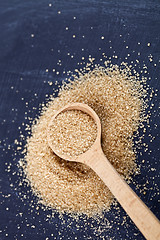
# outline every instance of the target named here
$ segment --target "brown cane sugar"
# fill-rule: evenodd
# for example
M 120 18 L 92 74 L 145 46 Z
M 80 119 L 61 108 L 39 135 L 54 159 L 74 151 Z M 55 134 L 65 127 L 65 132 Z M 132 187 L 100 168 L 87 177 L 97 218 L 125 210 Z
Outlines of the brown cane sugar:
M 42 109 L 40 117 L 32 127 L 32 136 L 28 138 L 26 148 L 25 165 L 24 169 L 26 177 L 29 181 L 33 191 L 39 198 L 39 202 L 60 212 L 77 213 L 91 215 L 95 213 L 100 213 L 105 210 L 108 209 L 113 200 L 113 196 L 105 185 L 97 175 L 86 165 L 79 163 L 66 161 L 55 155 L 49 146 L 47 140 L 47 132 L 48 126 L 56 111 L 70 103 L 78 102 L 88 104 L 96 112 L 100 119 L 102 124 L 102 147 L 105 154 L 108 159 L 119 173 L 127 179 L 136 171 L 136 155 L 134 148 L 133 137 L 144 118 L 143 112 L 145 107 L 144 102 L 145 91 L 143 88 L 143 84 L 138 75 L 132 73 L 130 68 L 127 65 L 123 64 L 122 68 L 114 65 L 103 67 L 94 66 L 95 68 L 86 72 L 78 73 L 78 76 L 74 76 L 74 81 L 70 80 L 69 84 L 63 85 L 59 90 L 58 98 L 53 96 L 46 106 Z M 70 144 L 66 150 L 65 145 L 61 137 L 62 132 L 53 125 L 53 140 L 57 143 L 61 141 L 62 150 L 69 153 Z M 80 133 L 80 137 L 74 140 L 70 154 L 76 149 L 78 153 L 86 150 L 86 145 L 82 144 L 82 137 Z M 93 123 L 87 125 L 89 129 L 86 136 L 90 139 L 90 134 L 93 131 L 95 137 L 96 128 Z M 65 132 L 65 141 L 73 141 L 73 136 L 69 133 Z M 65 127 L 66 122 L 61 118 L 60 123 Z M 77 119 L 74 120 L 68 123 L 74 125 Z M 80 148 L 76 148 L 77 143 L 80 144 Z M 55 137 L 58 131 L 59 138 Z M 89 141 L 92 144 L 94 138 Z M 71 113 L 67 113 L 69 118 Z M 76 117 L 80 117 L 78 112 Z M 78 128 L 81 134 L 80 130 L 81 124 Z M 83 124 L 86 124 L 87 118 Z M 73 118 L 73 112 L 71 117 Z
M 49 137 L 51 144 L 59 155 L 64 155 L 72 157 L 73 156 L 77 156 L 87 151 L 93 144 L 96 138 L 97 134 L 97 127 L 95 122 L 92 117 L 85 113 L 79 110 L 70 110 L 62 112 L 52 121 L 51 119 L 51 123 L 49 126 L 49 132 L 48 130 Z

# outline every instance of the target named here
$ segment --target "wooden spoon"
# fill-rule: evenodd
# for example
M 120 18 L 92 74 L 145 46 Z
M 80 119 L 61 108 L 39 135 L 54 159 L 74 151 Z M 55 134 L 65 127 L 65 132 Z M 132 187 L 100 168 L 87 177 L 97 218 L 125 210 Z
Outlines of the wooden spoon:
M 97 125 L 97 137 L 94 143 L 89 150 L 79 155 L 74 157 L 70 157 L 66 155 L 63 155 L 56 151 L 52 143 L 52 139 L 50 139 L 49 134 L 49 127 L 48 130 L 48 143 L 51 148 L 55 153 L 57 155 L 63 159 L 71 161 L 83 163 L 87 165 L 92 168 L 103 181 L 110 190 L 115 197 L 135 224 L 139 229 L 146 239 L 151 240 L 160 240 L 160 224 L 157 218 L 153 214 L 147 207 L 133 191 L 125 181 L 121 177 L 114 168 L 108 160 L 104 154 L 101 147 L 101 123 L 99 118 L 95 111 L 87 105 L 82 103 L 74 103 L 64 107 L 58 111 L 56 113 L 53 117 L 49 125 L 53 123 L 51 122 L 56 118 L 58 114 L 67 110 L 80 110 L 86 113 L 92 117 L 95 121 Z

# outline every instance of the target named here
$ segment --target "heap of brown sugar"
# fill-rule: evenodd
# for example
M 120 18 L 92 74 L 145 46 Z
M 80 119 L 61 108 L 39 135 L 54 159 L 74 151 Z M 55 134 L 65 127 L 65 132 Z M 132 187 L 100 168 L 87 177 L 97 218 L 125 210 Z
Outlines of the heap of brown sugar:
M 47 130 L 49 123 L 57 110 L 70 103 L 78 102 L 88 104 L 98 115 L 102 124 L 102 147 L 106 156 L 120 174 L 128 179 L 136 169 L 135 161 L 136 157 L 133 148 L 133 136 L 143 119 L 144 102 L 143 97 L 145 93 L 142 83 L 138 76 L 132 74 L 130 68 L 124 64 L 122 68 L 117 66 L 112 65 L 108 67 L 100 67 L 96 66 L 93 70 L 81 73 L 72 81 L 68 84 L 62 86 L 59 91 L 58 97 L 52 97 L 47 106 L 43 108 L 39 119 L 32 128 L 32 136 L 28 139 L 26 148 L 25 165 L 24 170 L 34 193 L 39 196 L 40 202 L 61 212 L 82 213 L 89 215 L 99 212 L 99 213 L 108 208 L 113 200 L 113 196 L 105 185 L 97 175 L 87 166 L 80 163 L 66 161 L 55 155 L 49 146 L 47 140 Z M 85 146 L 82 144 L 80 149 L 76 150 L 81 152 L 85 151 Z M 53 141 L 58 141 L 55 137 L 53 133 Z M 64 143 L 62 140 L 62 148 L 64 151 Z M 87 126 L 93 127 L 93 124 Z

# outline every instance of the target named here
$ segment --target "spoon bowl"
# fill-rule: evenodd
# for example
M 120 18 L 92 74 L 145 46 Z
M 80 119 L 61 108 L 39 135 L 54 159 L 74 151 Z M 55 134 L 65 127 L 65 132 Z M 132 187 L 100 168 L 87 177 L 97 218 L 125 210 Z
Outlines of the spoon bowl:
M 90 107 L 86 104 L 82 103 L 73 103 L 68 105 L 67 105 L 56 112 L 56 113 L 51 120 L 48 127 L 48 134 L 47 132 L 48 139 L 48 143 L 50 147 L 55 154 L 61 158 L 65 160 L 77 162 L 80 162 L 88 165 L 88 162 L 92 153 L 93 153 L 97 152 L 100 147 L 101 149 L 101 123 L 99 118 L 95 111 Z M 95 141 L 91 147 L 90 148 L 90 149 L 83 153 L 77 156 L 72 156 L 72 157 L 61 153 L 56 149 L 53 143 L 49 133 L 50 133 L 50 127 L 55 118 L 61 113 L 69 110 L 79 110 L 91 116 L 95 122 L 97 126 L 97 136 Z M 86 160 L 87 158 L 87 162 Z

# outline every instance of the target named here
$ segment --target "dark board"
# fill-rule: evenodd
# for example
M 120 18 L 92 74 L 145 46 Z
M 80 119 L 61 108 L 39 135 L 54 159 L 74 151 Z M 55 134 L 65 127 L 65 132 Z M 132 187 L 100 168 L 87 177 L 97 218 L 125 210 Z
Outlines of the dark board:
M 77 229 L 71 218 L 67 218 L 64 226 L 58 214 L 48 222 L 45 217 L 50 213 L 49 209 L 46 213 L 41 210 L 39 215 L 31 209 L 29 202 L 23 203 L 20 198 L 17 182 L 17 174 L 18 170 L 17 165 L 20 155 L 15 156 L 15 139 L 19 139 L 21 133 L 27 134 L 24 129 L 23 123 L 29 123 L 27 116 L 34 118 L 38 115 L 38 107 L 53 91 L 53 87 L 47 83 L 58 80 L 60 84 L 67 76 L 66 72 L 79 68 L 78 63 L 87 61 L 89 55 L 95 57 L 95 63 L 101 63 L 102 53 L 110 57 L 117 54 L 118 58 L 112 61 L 118 64 L 123 61 L 131 62 L 138 59 L 141 64 L 146 63 L 148 67 L 149 84 L 151 88 L 159 90 L 160 83 L 160 0 L 138 0 L 134 1 L 128 0 L 122 1 L 110 0 L 59 0 L 55 1 L 41 0 L 25 0 L 0 0 L 0 141 L 0 239 L 49 239 L 140 239 L 144 239 L 132 222 L 127 217 L 127 224 L 119 227 L 117 217 L 120 213 L 122 222 L 125 214 L 122 208 L 118 214 L 114 208 L 104 216 L 111 222 L 112 228 L 104 228 L 99 235 L 97 221 L 88 221 L 88 228 L 84 227 L 83 219 L 79 224 L 81 228 Z M 130 185 L 159 219 L 160 217 L 160 209 L 158 192 L 160 167 L 159 141 L 159 128 L 160 116 L 158 111 L 159 107 L 159 92 L 149 104 L 155 104 L 152 110 L 150 125 L 145 137 L 145 142 L 149 144 L 150 153 L 143 151 L 137 156 L 139 163 L 145 158 L 145 164 L 141 168 L 141 174 L 133 180 L 140 185 L 141 189 L 136 189 L 136 184 Z M 141 194 L 141 190 L 147 178 L 149 185 L 145 195 Z M 151 143 L 149 137 L 150 132 L 156 139 Z M 11 172 L 6 171 L 10 163 L 12 163 Z M 105 220 L 99 225 L 102 230 L 105 225 Z M 153 57 L 153 62 L 148 61 L 150 53 Z M 54 68 L 59 74 L 53 73 Z M 126 60 L 127 53 L 131 54 Z M 35 200 L 31 195 L 30 201 Z M 66 224 L 71 224 L 71 228 Z M 100 39 L 103 35 L 104 40 Z

